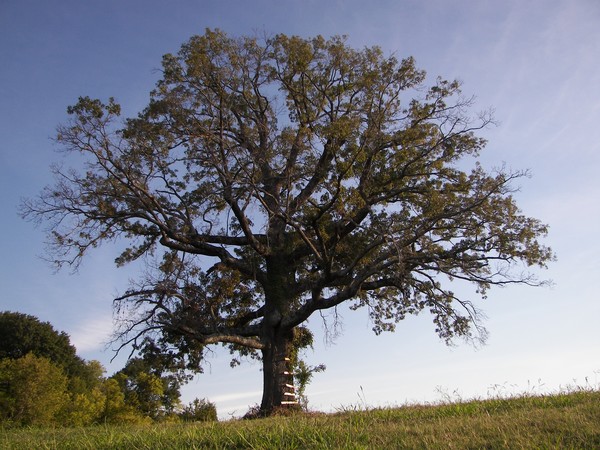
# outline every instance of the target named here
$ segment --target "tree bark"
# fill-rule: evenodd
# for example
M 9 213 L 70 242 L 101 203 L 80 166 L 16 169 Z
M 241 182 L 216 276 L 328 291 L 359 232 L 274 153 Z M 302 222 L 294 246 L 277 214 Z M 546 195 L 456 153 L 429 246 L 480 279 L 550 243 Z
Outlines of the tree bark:
M 263 395 L 260 410 L 261 414 L 268 415 L 279 409 L 289 409 L 298 407 L 294 384 L 290 357 L 293 350 L 293 329 L 281 329 L 278 325 L 270 330 L 269 336 L 265 340 L 265 346 L 262 350 L 263 364 Z
M 264 286 L 265 294 L 265 314 L 263 319 L 261 341 L 263 345 L 262 351 L 263 367 L 263 396 L 260 409 L 260 415 L 269 415 L 278 410 L 298 407 L 295 392 L 292 369 L 291 358 L 294 351 L 294 328 L 283 324 L 283 319 L 288 316 L 292 308 L 293 299 L 290 295 L 290 291 L 295 282 L 293 266 L 285 252 L 285 246 L 280 243 L 281 251 L 266 258 L 266 282 Z M 272 237 L 272 242 L 279 242 L 281 238 L 276 232 Z

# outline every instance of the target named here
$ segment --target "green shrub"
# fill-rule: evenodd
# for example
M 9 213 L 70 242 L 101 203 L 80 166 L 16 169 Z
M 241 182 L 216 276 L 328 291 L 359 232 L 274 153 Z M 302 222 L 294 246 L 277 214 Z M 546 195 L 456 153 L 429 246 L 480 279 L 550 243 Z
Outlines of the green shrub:
M 217 421 L 217 412 L 215 404 L 205 399 L 199 399 L 197 398 L 185 406 L 180 414 L 181 419 L 186 422 L 201 421 Z
M 39 357 L 30 353 L 18 359 L 11 359 L 7 358 L 0 361 L 0 409 L 0 418 L 5 422 L 20 425 L 37 425 L 54 423 L 58 414 L 65 406 L 69 400 L 69 396 L 67 392 L 67 378 L 62 369 L 44 357 Z

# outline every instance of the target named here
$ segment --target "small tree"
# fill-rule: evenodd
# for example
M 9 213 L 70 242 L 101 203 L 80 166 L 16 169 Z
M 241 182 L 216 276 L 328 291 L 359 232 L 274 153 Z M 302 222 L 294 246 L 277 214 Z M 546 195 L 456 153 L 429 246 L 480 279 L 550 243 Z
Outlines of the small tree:
M 65 425 L 78 426 L 82 426 L 89 425 L 100 422 L 105 406 L 106 399 L 103 390 L 105 368 L 97 361 L 93 360 L 84 362 L 84 369 L 78 371 L 77 376 L 70 377 L 68 382 L 69 400 L 61 412 L 60 417 L 60 422 Z
M 309 366 L 304 361 L 300 360 L 294 370 L 294 380 L 297 387 L 296 392 L 296 396 L 299 403 L 304 410 L 308 410 L 308 398 L 306 394 L 306 388 L 311 381 L 315 373 L 326 371 L 326 367 L 323 363 L 316 366 Z
M 280 35 L 270 38 L 232 38 L 217 30 L 190 38 L 177 55 L 164 56 L 162 75 L 146 109 L 137 117 L 119 123 L 120 107 L 112 98 L 106 103 L 86 97 L 68 109 L 72 122 L 60 127 L 57 139 L 67 150 L 85 156 L 84 172 L 55 170 L 57 184 L 44 190 L 38 199 L 24 203 L 24 216 L 49 222 L 56 264 L 76 264 L 93 248 L 108 240 L 128 243 L 116 262 L 118 266 L 145 256 L 158 258 L 147 273 L 115 302 L 122 315 L 121 337 L 126 345 L 150 336 L 198 363 L 207 345 L 227 344 L 232 351 L 260 358 L 264 367 L 262 413 L 268 413 L 285 402 L 294 337 L 299 327 L 316 312 L 347 303 L 352 309 L 367 308 L 377 333 L 391 330 L 408 315 L 429 310 L 441 339 L 483 336 L 478 311 L 471 299 L 457 296 L 451 288 L 453 279 L 472 283 L 483 298 L 491 285 L 540 284 L 523 266 L 544 266 L 554 255 L 537 240 L 546 234 L 546 225 L 521 213 L 512 195 L 514 181 L 527 174 L 500 169 L 490 173 L 467 159 L 477 157 L 486 142 L 475 133 L 492 121 L 488 114 L 470 117 L 471 100 L 461 96 L 459 82 L 440 79 L 426 88 L 424 72 L 416 68 L 414 60 L 384 56 L 380 48 L 351 49 L 341 37 L 305 39 Z
M 145 339 L 142 346 L 138 350 L 140 357 L 131 358 L 122 369 L 113 376 L 119 383 L 126 397 L 128 404 L 133 405 L 142 413 L 154 419 L 163 418 L 174 414 L 176 409 L 180 406 L 180 388 L 183 383 L 188 380 L 189 376 L 181 365 L 181 359 L 165 350 L 150 339 Z
M 77 393 L 71 393 L 69 401 L 61 412 L 59 421 L 62 425 L 73 426 L 86 426 L 101 422 L 105 407 L 106 400 L 103 392 L 101 388 L 97 387 L 85 392 Z
M 160 378 L 152 374 L 145 372 L 137 372 L 129 376 L 121 370 L 111 378 L 116 380 L 124 394 L 125 403 L 133 408 L 143 415 L 155 419 L 163 412 L 161 398 L 164 393 L 164 387 Z
M 108 378 L 102 385 L 102 392 L 104 401 L 102 411 L 98 421 L 102 423 L 116 424 L 133 423 L 138 423 L 151 422 L 150 418 L 141 414 L 135 407 L 126 403 L 125 394 L 122 390 L 117 380 L 113 378 Z
M 0 417 L 7 422 L 22 425 L 44 425 L 56 422 L 58 414 L 67 403 L 69 399 L 67 391 L 67 378 L 61 368 L 44 357 L 39 357 L 30 353 L 18 359 L 10 359 L 6 358 L 0 361 Z
M 215 404 L 205 399 L 199 399 L 197 398 L 184 407 L 179 415 L 182 420 L 187 422 L 206 421 L 217 421 L 217 410 Z

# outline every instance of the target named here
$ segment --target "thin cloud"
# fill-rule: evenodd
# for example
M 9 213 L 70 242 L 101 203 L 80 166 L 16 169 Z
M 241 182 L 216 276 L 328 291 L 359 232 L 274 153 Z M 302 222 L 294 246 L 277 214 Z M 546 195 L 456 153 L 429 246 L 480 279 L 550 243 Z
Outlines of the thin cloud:
M 104 317 L 89 319 L 77 325 L 74 331 L 72 331 L 70 335 L 72 344 L 76 347 L 78 353 L 82 353 L 103 350 L 107 343 L 110 339 L 113 328 L 112 318 L 110 317 Z
M 262 391 L 248 391 L 246 392 L 242 392 L 227 394 L 218 395 L 211 398 L 212 401 L 220 403 L 237 401 L 254 397 L 259 397 L 262 395 Z

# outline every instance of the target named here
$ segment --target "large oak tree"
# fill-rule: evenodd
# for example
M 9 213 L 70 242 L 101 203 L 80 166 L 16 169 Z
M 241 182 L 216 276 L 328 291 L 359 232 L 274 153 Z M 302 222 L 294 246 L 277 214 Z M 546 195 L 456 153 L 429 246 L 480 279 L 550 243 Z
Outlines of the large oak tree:
M 226 344 L 234 351 L 261 357 L 264 370 L 262 411 L 267 413 L 292 399 L 288 361 L 299 344 L 295 342 L 302 324 L 314 313 L 346 302 L 353 308 L 367 307 L 376 333 L 390 330 L 407 315 L 429 310 L 441 339 L 476 335 L 482 328 L 472 299 L 459 297 L 451 289 L 453 279 L 473 283 L 480 297 L 492 286 L 516 283 L 539 284 L 525 266 L 544 266 L 554 256 L 539 240 L 547 231 L 545 224 L 522 214 L 513 199 L 514 180 L 527 174 L 503 169 L 487 172 L 475 161 L 486 142 L 475 133 L 490 123 L 490 115 L 470 113 L 471 101 L 461 96 L 459 83 L 439 79 L 426 88 L 424 74 L 410 57 L 400 61 L 377 48 L 351 49 L 343 38 L 255 37 L 232 38 L 219 31 L 209 31 L 186 42 L 177 55 L 164 55 L 161 76 L 148 105 L 135 119 L 119 120 L 120 106 L 112 99 L 105 103 L 86 97 L 68 109 L 73 119 L 59 128 L 57 140 L 68 151 L 84 155 L 85 170 L 55 169 L 57 183 L 24 205 L 24 215 L 49 223 L 56 264 L 76 264 L 92 248 L 108 240 L 128 243 L 116 262 L 121 265 L 147 255 L 149 270 L 115 302 L 123 314 L 122 339 L 134 344 L 150 336 L 174 357 L 190 355 L 189 368 L 201 363 L 202 352 L 209 344 Z

